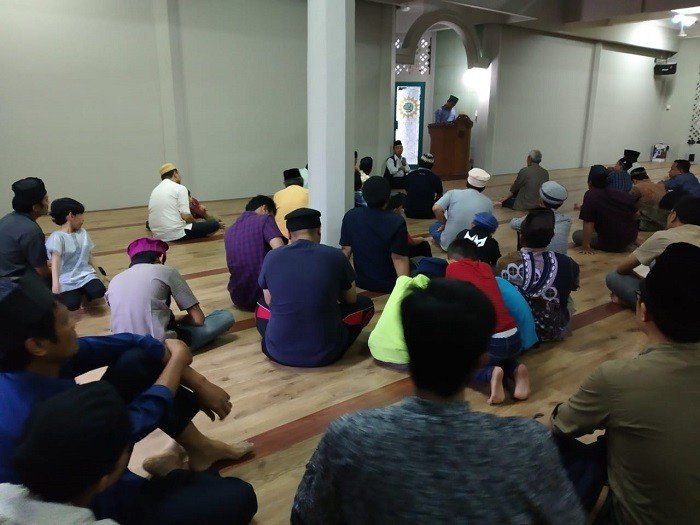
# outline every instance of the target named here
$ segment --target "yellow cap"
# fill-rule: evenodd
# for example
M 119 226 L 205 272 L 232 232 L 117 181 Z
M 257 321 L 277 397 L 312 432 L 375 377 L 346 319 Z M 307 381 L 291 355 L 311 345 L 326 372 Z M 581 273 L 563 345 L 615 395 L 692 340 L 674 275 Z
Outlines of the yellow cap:
M 161 166 L 159 171 L 161 176 L 170 171 L 175 170 L 177 169 L 175 165 L 172 163 L 166 163 Z

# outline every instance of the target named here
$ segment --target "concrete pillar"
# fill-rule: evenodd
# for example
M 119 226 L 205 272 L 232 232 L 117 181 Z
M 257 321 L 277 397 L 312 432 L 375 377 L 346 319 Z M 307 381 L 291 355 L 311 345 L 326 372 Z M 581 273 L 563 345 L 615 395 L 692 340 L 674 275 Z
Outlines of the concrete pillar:
M 355 0 L 307 0 L 308 31 L 307 44 L 307 122 L 310 206 L 322 213 L 322 243 L 334 246 L 339 245 L 341 223 L 345 212 L 353 205 L 353 183 L 352 172 L 354 144 L 354 108 L 355 16 Z

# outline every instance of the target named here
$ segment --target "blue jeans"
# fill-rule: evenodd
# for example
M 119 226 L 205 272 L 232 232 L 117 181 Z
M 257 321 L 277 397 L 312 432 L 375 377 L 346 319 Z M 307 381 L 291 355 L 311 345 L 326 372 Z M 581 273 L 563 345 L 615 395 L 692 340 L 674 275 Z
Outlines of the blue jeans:
M 436 243 L 440 244 L 440 240 L 441 238 L 442 232 L 437 230 L 443 225 L 440 221 L 435 222 L 429 226 L 429 232 L 432 237 L 435 241 Z
M 196 326 L 180 325 L 177 330 L 179 338 L 183 339 L 189 346 L 191 350 L 196 350 L 213 341 L 221 335 L 228 331 L 235 322 L 233 315 L 228 310 L 215 310 L 205 317 L 203 326 Z
M 487 366 L 478 370 L 474 377 L 474 381 L 481 383 L 489 383 L 495 366 L 503 368 L 505 377 L 513 377 L 515 371 L 519 363 L 517 359 L 523 349 L 519 332 L 516 331 L 514 334 L 508 337 L 500 338 L 492 337 L 488 349 L 489 362 Z
M 634 275 L 627 275 L 619 274 L 615 269 L 606 275 L 606 284 L 610 291 L 618 297 L 621 304 L 628 307 L 635 308 L 637 300 L 636 297 L 636 292 L 640 290 L 640 286 L 641 280 Z

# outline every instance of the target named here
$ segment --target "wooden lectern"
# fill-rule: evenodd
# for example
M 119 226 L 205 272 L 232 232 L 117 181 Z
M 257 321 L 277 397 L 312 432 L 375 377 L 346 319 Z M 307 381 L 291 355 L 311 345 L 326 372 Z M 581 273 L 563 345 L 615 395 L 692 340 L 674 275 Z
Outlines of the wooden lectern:
M 432 171 L 443 180 L 465 179 L 470 168 L 470 142 L 473 123 L 467 115 L 459 115 L 455 121 L 448 123 L 432 124 L 428 126 L 431 139 L 431 151 L 435 161 Z

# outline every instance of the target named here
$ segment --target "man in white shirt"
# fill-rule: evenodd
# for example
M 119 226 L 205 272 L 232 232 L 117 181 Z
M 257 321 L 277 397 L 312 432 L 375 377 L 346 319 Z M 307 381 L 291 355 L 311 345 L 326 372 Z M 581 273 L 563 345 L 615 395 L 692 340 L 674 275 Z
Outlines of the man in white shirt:
M 393 147 L 393 154 L 387 159 L 385 167 L 384 176 L 390 183 L 392 189 L 403 189 L 405 186 L 405 175 L 411 170 L 406 160 L 402 155 L 403 151 L 403 147 L 400 140 L 395 140 Z
M 220 224 L 214 220 L 196 221 L 190 211 L 188 191 L 186 187 L 181 184 L 181 177 L 175 165 L 171 163 L 167 163 L 160 167 L 161 183 L 152 191 L 149 201 L 149 214 L 148 225 L 154 237 L 167 242 L 205 237 L 215 232 L 220 228 Z

